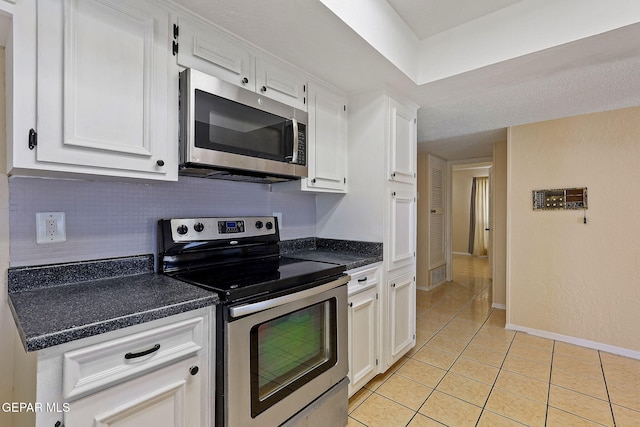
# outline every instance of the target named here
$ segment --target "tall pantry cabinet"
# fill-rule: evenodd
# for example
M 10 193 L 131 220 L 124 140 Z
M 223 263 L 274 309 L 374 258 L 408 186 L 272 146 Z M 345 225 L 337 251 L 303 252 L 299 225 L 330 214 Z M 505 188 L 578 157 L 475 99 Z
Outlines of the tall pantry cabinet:
M 387 92 L 383 91 L 351 97 L 347 111 L 348 119 L 348 174 L 349 192 L 344 195 L 318 195 L 317 200 L 317 237 L 379 242 L 383 242 L 383 258 L 380 294 L 380 319 L 381 364 L 380 371 L 384 372 L 415 345 L 416 201 L 417 136 L 416 131 L 417 105 Z

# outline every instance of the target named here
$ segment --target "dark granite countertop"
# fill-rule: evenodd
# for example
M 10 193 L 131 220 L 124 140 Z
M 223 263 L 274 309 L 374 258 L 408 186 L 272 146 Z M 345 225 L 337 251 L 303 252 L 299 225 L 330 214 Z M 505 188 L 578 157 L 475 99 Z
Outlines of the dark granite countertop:
M 382 247 L 382 243 L 316 238 L 306 238 L 284 241 L 280 243 L 281 254 L 286 257 L 344 265 L 347 270 L 351 270 L 360 267 L 382 261 L 383 257 Z
M 14 268 L 9 269 L 9 301 L 23 345 L 27 351 L 34 351 L 76 340 L 215 304 L 219 301 L 216 294 L 160 274 L 153 273 L 153 256 L 143 256 L 49 266 Z M 113 277 L 114 266 L 120 276 Z M 74 283 L 68 283 L 73 276 Z

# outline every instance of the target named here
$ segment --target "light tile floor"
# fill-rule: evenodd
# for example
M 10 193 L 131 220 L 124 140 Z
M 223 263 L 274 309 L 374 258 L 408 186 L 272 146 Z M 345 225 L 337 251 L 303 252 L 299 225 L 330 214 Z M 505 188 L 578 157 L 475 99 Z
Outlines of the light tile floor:
M 410 353 L 385 373 L 377 376 L 349 400 L 349 427 L 365 426 L 455 426 L 602 426 L 640 426 L 640 361 L 561 342 L 504 329 L 505 311 L 492 308 L 487 262 L 485 258 L 453 256 L 454 280 L 428 292 L 417 291 L 417 345 Z

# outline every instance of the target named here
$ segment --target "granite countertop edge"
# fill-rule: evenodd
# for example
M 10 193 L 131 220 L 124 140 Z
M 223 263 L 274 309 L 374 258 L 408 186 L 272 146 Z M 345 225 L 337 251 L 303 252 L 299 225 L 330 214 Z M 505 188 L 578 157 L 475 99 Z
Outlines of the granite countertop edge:
M 383 244 L 378 242 L 372 242 L 319 238 L 309 237 L 311 238 L 305 238 L 281 241 L 281 252 L 282 256 L 299 259 L 303 259 L 345 265 L 346 271 L 383 261 Z
M 31 352 L 139 324 L 220 303 L 217 294 L 198 288 L 197 293 L 181 301 L 173 300 L 166 304 L 155 303 L 136 311 L 119 313 L 119 315 L 101 320 L 83 322 L 79 324 L 65 325 L 42 333 L 27 332 L 33 325 L 28 322 L 38 323 L 42 319 L 36 319 L 31 311 L 15 307 L 11 295 L 33 296 L 32 301 L 36 304 L 40 293 L 58 287 L 60 291 L 70 285 L 92 287 L 98 281 L 107 279 L 128 280 L 133 277 L 141 278 L 149 286 L 153 286 L 158 277 L 153 271 L 153 254 L 109 259 L 105 259 L 41 266 L 15 267 L 9 269 L 9 303 L 21 340 L 26 351 Z M 300 238 L 281 242 L 281 256 L 343 265 L 347 271 L 382 261 L 382 243 L 316 238 Z M 167 281 L 166 286 L 178 286 L 185 283 L 160 275 Z M 126 295 L 118 294 L 118 299 L 126 298 Z M 96 313 L 95 318 L 100 319 L 102 313 Z M 133 287 L 132 292 L 141 289 Z
M 10 285 L 8 295 L 8 302 L 24 349 L 28 352 L 36 351 L 77 340 L 217 304 L 219 300 L 217 294 L 153 272 L 153 256 L 145 255 L 65 264 L 10 268 L 8 273 Z
M 201 298 L 145 311 L 106 320 L 60 330 L 55 332 L 27 337 L 22 328 L 18 325 L 18 332 L 24 347 L 27 352 L 32 352 L 41 350 L 55 346 L 90 337 L 132 326 L 146 323 L 155 320 L 213 305 L 219 302 L 216 295 L 213 294 L 209 297 Z M 11 309 L 15 317 L 15 311 L 13 306 L 10 302 Z

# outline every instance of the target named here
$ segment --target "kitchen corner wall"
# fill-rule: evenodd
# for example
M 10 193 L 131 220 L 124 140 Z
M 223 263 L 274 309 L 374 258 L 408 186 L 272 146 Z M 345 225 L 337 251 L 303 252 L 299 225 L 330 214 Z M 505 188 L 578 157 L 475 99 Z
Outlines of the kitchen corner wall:
M 282 212 L 281 240 L 316 236 L 315 195 L 298 192 L 292 193 L 278 192 L 275 183 L 270 190 L 269 185 L 183 177 L 178 182 L 145 184 L 112 182 L 12 177 L 9 182 L 10 198 L 10 266 L 37 265 L 155 253 L 157 220 L 163 218 L 218 216 L 271 215 L 275 212 Z M 67 242 L 36 245 L 36 212 L 65 212 Z
M 631 351 L 627 355 L 640 357 L 640 200 L 640 108 L 624 109 L 514 127 L 510 129 L 508 143 L 508 194 L 507 323 L 518 328 L 571 338 L 576 343 L 606 349 L 608 345 Z M 565 187 L 588 187 L 587 225 L 583 223 L 583 211 L 532 211 L 532 190 L 561 188 Z
M 6 173 L 6 116 L 5 93 L 5 49 L 0 46 L 0 275 L 0 360 L 2 364 L 0 371 L 0 403 L 13 401 L 13 364 L 14 340 L 16 336 L 14 323 L 11 314 L 7 299 L 7 269 L 9 265 L 9 213 L 8 204 L 9 194 L 8 179 Z M 0 426 L 12 425 L 12 413 L 0 410 Z

